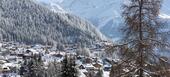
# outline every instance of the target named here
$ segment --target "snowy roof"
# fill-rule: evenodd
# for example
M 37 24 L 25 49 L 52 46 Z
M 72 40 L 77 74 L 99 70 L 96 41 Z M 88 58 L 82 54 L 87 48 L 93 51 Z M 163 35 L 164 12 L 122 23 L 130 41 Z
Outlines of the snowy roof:
M 82 69 L 78 71 L 85 73 L 83 72 L 89 72 L 85 69 Z
M 82 65 L 86 68 L 96 68 L 91 64 L 84 64 Z
M 0 60 L 0 64 L 1 62 L 2 64 L 8 62 L 5 60 Z
M 76 64 L 81 65 L 83 63 L 79 60 L 76 60 Z
M 111 64 L 105 64 L 104 67 L 111 67 Z
M 11 63 L 6 63 L 1 66 L 3 67 L 19 67 L 19 64 Z
M 109 77 L 110 72 L 106 71 L 104 71 L 103 75 L 104 73 L 103 77 Z
M 0 56 L 0 60 L 4 60 L 6 58 L 4 56 Z
M 2 45 L 4 44 L 0 43 L 0 47 L 4 46 Z

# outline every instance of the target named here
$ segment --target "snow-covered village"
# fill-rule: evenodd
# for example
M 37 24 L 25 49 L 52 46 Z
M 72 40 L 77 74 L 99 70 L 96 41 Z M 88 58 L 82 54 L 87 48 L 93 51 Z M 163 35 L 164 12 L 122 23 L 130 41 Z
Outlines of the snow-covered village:
M 0 77 L 170 77 L 170 7 L 169 9 L 170 0 L 0 0 Z
M 69 57 L 73 56 L 75 60 L 76 66 L 75 66 L 78 71 L 79 76 L 82 77 L 89 77 L 97 75 L 98 72 L 101 71 L 104 73 L 104 77 L 109 77 L 109 72 L 111 69 L 111 63 L 113 60 L 109 57 L 103 57 L 106 56 L 105 49 L 106 46 L 111 45 L 111 43 L 105 41 L 103 42 L 94 44 L 92 47 L 86 48 L 81 48 L 77 45 L 73 44 L 74 45 L 63 46 L 61 51 L 51 46 L 35 45 L 28 45 L 10 42 L 1 42 L 0 45 L 0 56 L 1 54 L 0 61 L 0 65 L 1 63 L 0 70 L 1 76 L 10 77 L 22 77 L 22 76 L 30 71 L 29 68 L 32 68 L 33 65 L 30 65 L 30 67 L 24 63 L 29 62 L 32 62 L 29 60 L 33 60 L 35 57 L 40 59 L 42 62 L 41 68 L 44 68 L 39 71 L 52 71 L 51 75 L 53 75 L 58 73 L 58 76 L 60 73 L 61 67 L 60 63 L 61 64 L 66 55 Z M 24 64 L 28 67 L 23 69 Z M 58 66 L 54 65 L 52 64 L 58 64 Z M 54 76 L 57 77 L 59 77 L 56 75 Z M 56 73 L 55 71 L 56 69 Z

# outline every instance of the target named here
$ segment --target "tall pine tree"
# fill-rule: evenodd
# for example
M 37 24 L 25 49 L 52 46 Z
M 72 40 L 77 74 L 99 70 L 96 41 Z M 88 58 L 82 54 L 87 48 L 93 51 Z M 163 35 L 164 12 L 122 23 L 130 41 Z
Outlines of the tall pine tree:
M 66 55 L 62 63 L 62 69 L 61 73 L 62 71 L 61 77 L 78 77 L 78 71 L 76 67 L 75 58 L 71 56 L 67 57 L 69 56 Z
M 45 77 L 45 71 L 42 60 L 41 59 L 41 55 L 37 54 L 38 55 L 33 55 L 32 58 L 28 59 L 23 59 L 25 60 L 20 69 L 20 75 L 24 77 Z

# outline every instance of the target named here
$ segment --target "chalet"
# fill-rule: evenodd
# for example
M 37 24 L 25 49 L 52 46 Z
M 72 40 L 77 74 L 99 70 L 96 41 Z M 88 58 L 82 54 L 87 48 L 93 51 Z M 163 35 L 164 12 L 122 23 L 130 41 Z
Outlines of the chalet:
M 10 62 L 15 62 L 17 60 L 17 56 L 12 56 L 8 55 L 7 57 L 6 55 L 6 59 Z
M 7 63 L 7 61 L 5 60 L 0 60 L 0 65 L 5 64 L 3 63 Z
M 10 48 L 11 51 L 15 51 L 17 49 L 15 48 Z
M 83 62 L 84 64 L 88 64 L 93 62 L 93 59 L 89 58 L 85 58 Z
M 107 65 L 109 64 L 103 66 L 104 71 L 111 71 L 111 65 Z
M 31 53 L 31 50 L 26 50 L 26 53 Z
M 25 55 L 22 53 L 16 55 L 19 57 L 23 57 Z
M 82 60 L 86 57 L 82 56 L 78 55 L 80 56 L 76 56 L 77 58 L 77 60 Z
M 10 68 L 8 67 L 2 67 L 1 70 L 2 73 L 10 72 Z
M 81 66 L 80 64 L 79 69 L 85 69 L 85 68 L 82 64 Z
M 5 57 L 4 56 L 0 56 L 0 60 L 5 60 Z
M 94 66 L 94 67 L 98 69 L 102 68 L 103 65 L 99 63 L 96 63 L 92 65 Z
M 57 54 L 53 54 L 52 56 L 60 58 L 64 57 L 63 56 L 63 55 L 59 53 Z
M 32 49 L 30 49 L 26 51 L 30 52 L 28 53 L 35 54 L 39 54 L 41 52 L 36 51 L 38 50 Z
M 85 64 L 83 65 L 87 71 L 95 71 L 97 69 L 91 64 Z

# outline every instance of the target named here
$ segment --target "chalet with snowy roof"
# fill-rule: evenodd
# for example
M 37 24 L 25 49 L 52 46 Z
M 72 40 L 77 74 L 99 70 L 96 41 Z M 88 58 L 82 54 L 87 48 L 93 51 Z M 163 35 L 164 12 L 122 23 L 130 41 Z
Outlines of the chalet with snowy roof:
M 0 65 L 4 65 L 2 64 L 7 63 L 7 61 L 5 60 L 0 60 Z
M 77 68 L 81 69 L 85 69 L 84 65 L 81 65 Z
M 94 63 L 93 66 L 97 69 L 101 69 L 103 65 L 100 63 Z
M 64 56 L 62 54 L 58 53 L 57 54 L 53 54 L 54 57 L 62 58 Z
M 75 57 L 77 57 L 77 60 L 81 60 L 85 58 L 84 56 L 79 56 L 81 55 Z
M 85 58 L 83 62 L 83 64 L 89 64 L 93 62 L 93 59 L 89 58 Z
M 31 50 L 26 50 L 26 53 L 31 53 Z
M 106 64 L 103 66 L 103 70 L 106 71 L 111 71 L 111 69 L 112 65 L 108 64 Z
M 97 69 L 91 64 L 83 64 L 83 65 L 87 71 L 95 71 Z
M 6 73 L 10 72 L 10 68 L 8 67 L 4 67 L 4 66 L 0 68 L 0 73 Z

